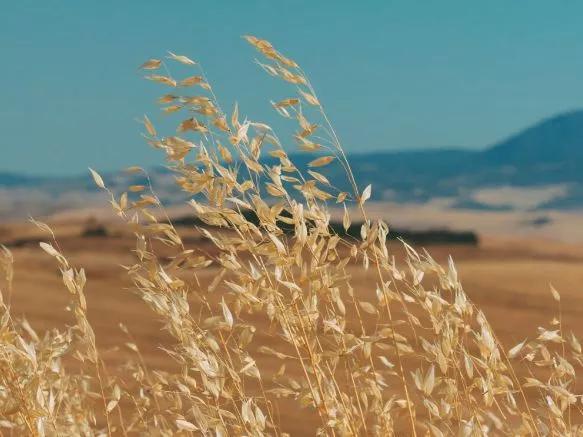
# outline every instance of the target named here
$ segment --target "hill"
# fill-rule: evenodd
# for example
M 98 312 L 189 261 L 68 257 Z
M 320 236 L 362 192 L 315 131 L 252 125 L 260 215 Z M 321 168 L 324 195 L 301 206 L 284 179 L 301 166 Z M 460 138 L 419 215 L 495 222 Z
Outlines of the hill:
M 543 190 L 547 187 L 563 187 L 563 194 L 540 204 L 538 208 L 583 208 L 583 109 L 564 113 L 543 120 L 481 151 L 453 150 L 435 150 L 367 155 L 359 158 L 353 156 L 352 161 L 361 180 L 365 183 L 372 183 L 385 190 L 394 190 L 393 197 L 398 201 L 411 200 L 423 201 L 436 197 L 454 197 L 458 199 L 457 205 L 472 208 L 489 208 L 488 204 L 481 204 L 475 200 L 475 191 L 499 187 L 517 187 L 523 189 Z
M 35 177 L 31 177 L 15 173 L 5 172 L 0 172 L 0 187 L 6 187 L 21 186 L 38 184 L 41 180 L 41 178 Z
M 562 165 L 566 163 L 575 161 L 579 163 L 583 162 L 583 110 L 576 110 L 557 115 L 544 120 L 487 149 L 481 154 L 485 162 L 491 164 L 514 165 L 518 167 L 535 167 L 557 165 Z
M 475 209 L 581 209 L 583 205 L 583 109 L 559 114 L 541 121 L 485 149 L 475 151 L 459 148 L 360 153 L 350 155 L 350 162 L 358 182 L 362 186 L 373 183 L 373 200 L 422 203 L 437 198 L 449 198 L 453 207 Z M 49 213 L 59 208 L 84 206 L 97 198 L 89 176 L 62 178 L 37 177 L 0 172 L 0 194 L 2 198 L 0 216 Z M 173 190 L 171 177 L 164 168 L 156 168 L 150 173 L 154 184 L 167 203 L 180 202 L 185 198 Z M 120 173 L 104 174 L 110 187 L 121 190 L 131 183 L 140 183 L 139 179 Z M 325 172 L 331 181 L 343 189 L 346 178 L 340 165 L 336 163 L 326 168 Z M 314 155 L 299 154 L 292 157 L 299 167 L 306 167 Z M 502 198 L 491 191 L 501 188 Z M 34 193 L 27 197 L 27 192 Z M 526 204 L 524 198 L 530 199 Z

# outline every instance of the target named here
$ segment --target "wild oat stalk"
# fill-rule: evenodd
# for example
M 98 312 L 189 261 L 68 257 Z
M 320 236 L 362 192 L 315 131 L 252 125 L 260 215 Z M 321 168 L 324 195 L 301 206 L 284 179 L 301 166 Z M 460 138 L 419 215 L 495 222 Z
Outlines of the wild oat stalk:
M 482 312 L 471 303 L 460 284 L 453 261 L 446 268 L 404 243 L 406 262 L 399 266 L 387 247 L 388 225 L 367 219 L 365 205 L 372 188 L 359 189 L 341 145 L 312 85 L 298 65 L 265 41 L 248 35 L 246 39 L 264 57 L 256 63 L 270 75 L 292 85 L 288 97 L 272 103 L 275 111 L 298 126 L 292 141 L 303 151 L 315 154 L 307 168 L 297 168 L 270 126 L 241 117 L 237 106 L 229 116 L 223 111 L 200 65 L 185 56 L 169 53 L 168 60 L 150 59 L 141 68 L 152 72 L 146 78 L 169 87 L 171 92 L 158 99 L 165 113 L 184 114 L 175 134 L 161 137 L 148 117 L 143 118 L 148 143 L 164 152 L 179 188 L 189 195 L 193 216 L 206 224 L 199 231 L 214 250 L 186 246 L 164 212 L 152 186 L 133 186 L 119 197 L 108 189 L 113 207 L 136 235 L 135 263 L 127 268 L 136 292 L 162 322 L 174 341 L 164 347 L 179 369 L 170 373 L 148 368 L 126 328 L 135 357 L 123 366 L 121 380 L 106 376 L 86 314 L 84 270 L 71 267 L 55 244 L 43 244 L 43 249 L 56 259 L 76 317 L 74 326 L 39 337 L 26 321 L 13 321 L 8 303 L 0 302 L 0 425 L 14 432 L 44 435 L 142 434 L 173 435 L 178 431 L 200 435 L 282 435 L 280 399 L 289 398 L 303 408 L 305 417 L 319 417 L 312 432 L 321 435 L 564 435 L 581 433 L 580 395 L 572 393 L 583 357 L 579 341 L 571 334 L 566 340 L 561 321 L 505 353 Z M 328 201 L 344 205 L 344 227 L 352 222 L 346 205 L 355 204 L 365 219 L 359 240 L 342 237 L 331 231 Z M 336 190 L 323 172 L 334 160 L 342 165 L 353 193 Z M 12 277 L 11 255 L 5 248 L 2 254 L 3 292 L 10 297 Z M 520 359 L 535 370 L 527 380 L 519 379 L 510 360 Z M 361 268 L 377 280 L 372 293 L 352 277 Z M 193 71 L 182 80 L 171 77 L 169 62 Z M 65 369 L 63 357 L 77 358 L 81 365 Z M 200 271 L 212 270 L 211 283 L 200 280 Z M 96 185 L 107 190 L 103 179 L 92 170 Z M 261 343 L 268 336 L 276 340 L 274 348 Z M 167 246 L 162 257 L 159 244 Z

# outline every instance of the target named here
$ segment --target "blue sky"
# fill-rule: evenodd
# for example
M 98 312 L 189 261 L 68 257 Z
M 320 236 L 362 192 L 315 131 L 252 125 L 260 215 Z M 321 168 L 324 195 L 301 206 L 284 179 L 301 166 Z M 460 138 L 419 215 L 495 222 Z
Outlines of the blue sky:
M 271 40 L 282 52 L 298 61 L 309 74 L 331 116 L 348 152 L 451 146 L 482 148 L 548 115 L 583 106 L 583 2 L 575 1 L 365 1 L 205 1 L 3 0 L 0 21 L 0 170 L 38 174 L 82 174 L 88 166 L 107 171 L 135 164 L 148 166 L 160 163 L 160 154 L 147 148 L 140 136 L 141 128 L 135 120 L 146 113 L 157 119 L 155 99 L 162 89 L 141 79 L 136 67 L 149 57 L 163 56 L 168 49 L 200 60 L 225 108 L 237 100 L 248 117 L 270 122 L 278 118 L 269 110 L 269 99 L 288 97 L 284 89 L 253 65 L 254 52 L 239 36 L 249 33 Z

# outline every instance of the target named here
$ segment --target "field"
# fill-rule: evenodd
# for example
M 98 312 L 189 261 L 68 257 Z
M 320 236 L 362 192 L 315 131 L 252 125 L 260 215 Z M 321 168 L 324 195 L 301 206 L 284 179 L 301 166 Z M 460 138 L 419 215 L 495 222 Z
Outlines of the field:
M 502 238 L 483 236 L 479 247 L 463 246 L 432 246 L 428 248 L 433 257 L 444 264 L 450 254 L 454 259 L 467 294 L 485 313 L 506 350 L 524 339 L 535 336 L 537 326 L 548 325 L 551 318 L 558 314 L 558 308 L 549 291 L 549 282 L 561 292 L 561 300 L 563 323 L 578 334 L 582 334 L 583 302 L 580 298 L 580 288 L 583 281 L 583 245 L 551 242 L 547 240 Z M 132 264 L 134 239 L 127 229 L 112 222 L 107 226 L 108 236 L 82 236 L 85 222 L 71 219 L 51 223 L 62 250 L 74 265 L 86 267 L 88 280 L 87 293 L 89 319 L 95 330 L 98 344 L 108 367 L 114 368 L 123 362 L 124 353 L 115 349 L 131 341 L 138 345 L 149 368 L 170 369 L 173 365 L 172 360 L 158 347 L 173 342 L 165 334 L 155 316 L 131 290 L 131 285 L 122 266 Z M 13 315 L 25 315 L 33 327 L 41 331 L 53 327 L 60 327 L 72 321 L 65 308 L 69 298 L 53 260 L 38 247 L 38 240 L 45 238 L 33 225 L 17 224 L 2 226 L 0 241 L 9 245 L 15 259 L 15 276 L 13 302 Z M 287 408 L 279 412 L 282 428 L 295 435 L 301 435 L 302 431 L 317 425 L 317 416 L 297 409 L 297 405 L 291 402 Z M 375 285 L 359 266 L 350 265 L 349 272 L 359 284 L 358 297 L 370 299 L 374 292 Z M 179 231 L 186 236 L 187 246 L 213 250 L 195 231 L 184 228 Z M 265 324 L 264 329 L 254 340 L 257 344 L 272 346 L 278 340 L 269 334 L 269 326 Z M 203 286 L 210 282 L 217 270 L 208 267 L 199 278 Z M 119 323 L 126 324 L 133 337 L 130 341 L 120 330 Z M 390 248 L 399 258 L 403 255 L 399 244 L 392 242 Z M 272 360 L 273 368 L 261 368 L 265 375 L 276 371 L 277 362 Z

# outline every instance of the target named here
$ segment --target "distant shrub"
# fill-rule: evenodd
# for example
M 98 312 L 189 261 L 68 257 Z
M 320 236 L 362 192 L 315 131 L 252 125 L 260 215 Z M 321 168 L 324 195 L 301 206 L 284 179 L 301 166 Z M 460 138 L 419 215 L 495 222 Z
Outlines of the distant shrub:
M 107 228 L 104 224 L 100 223 L 94 218 L 90 218 L 85 224 L 84 228 L 81 233 L 81 237 L 101 237 L 101 238 L 109 236 Z

